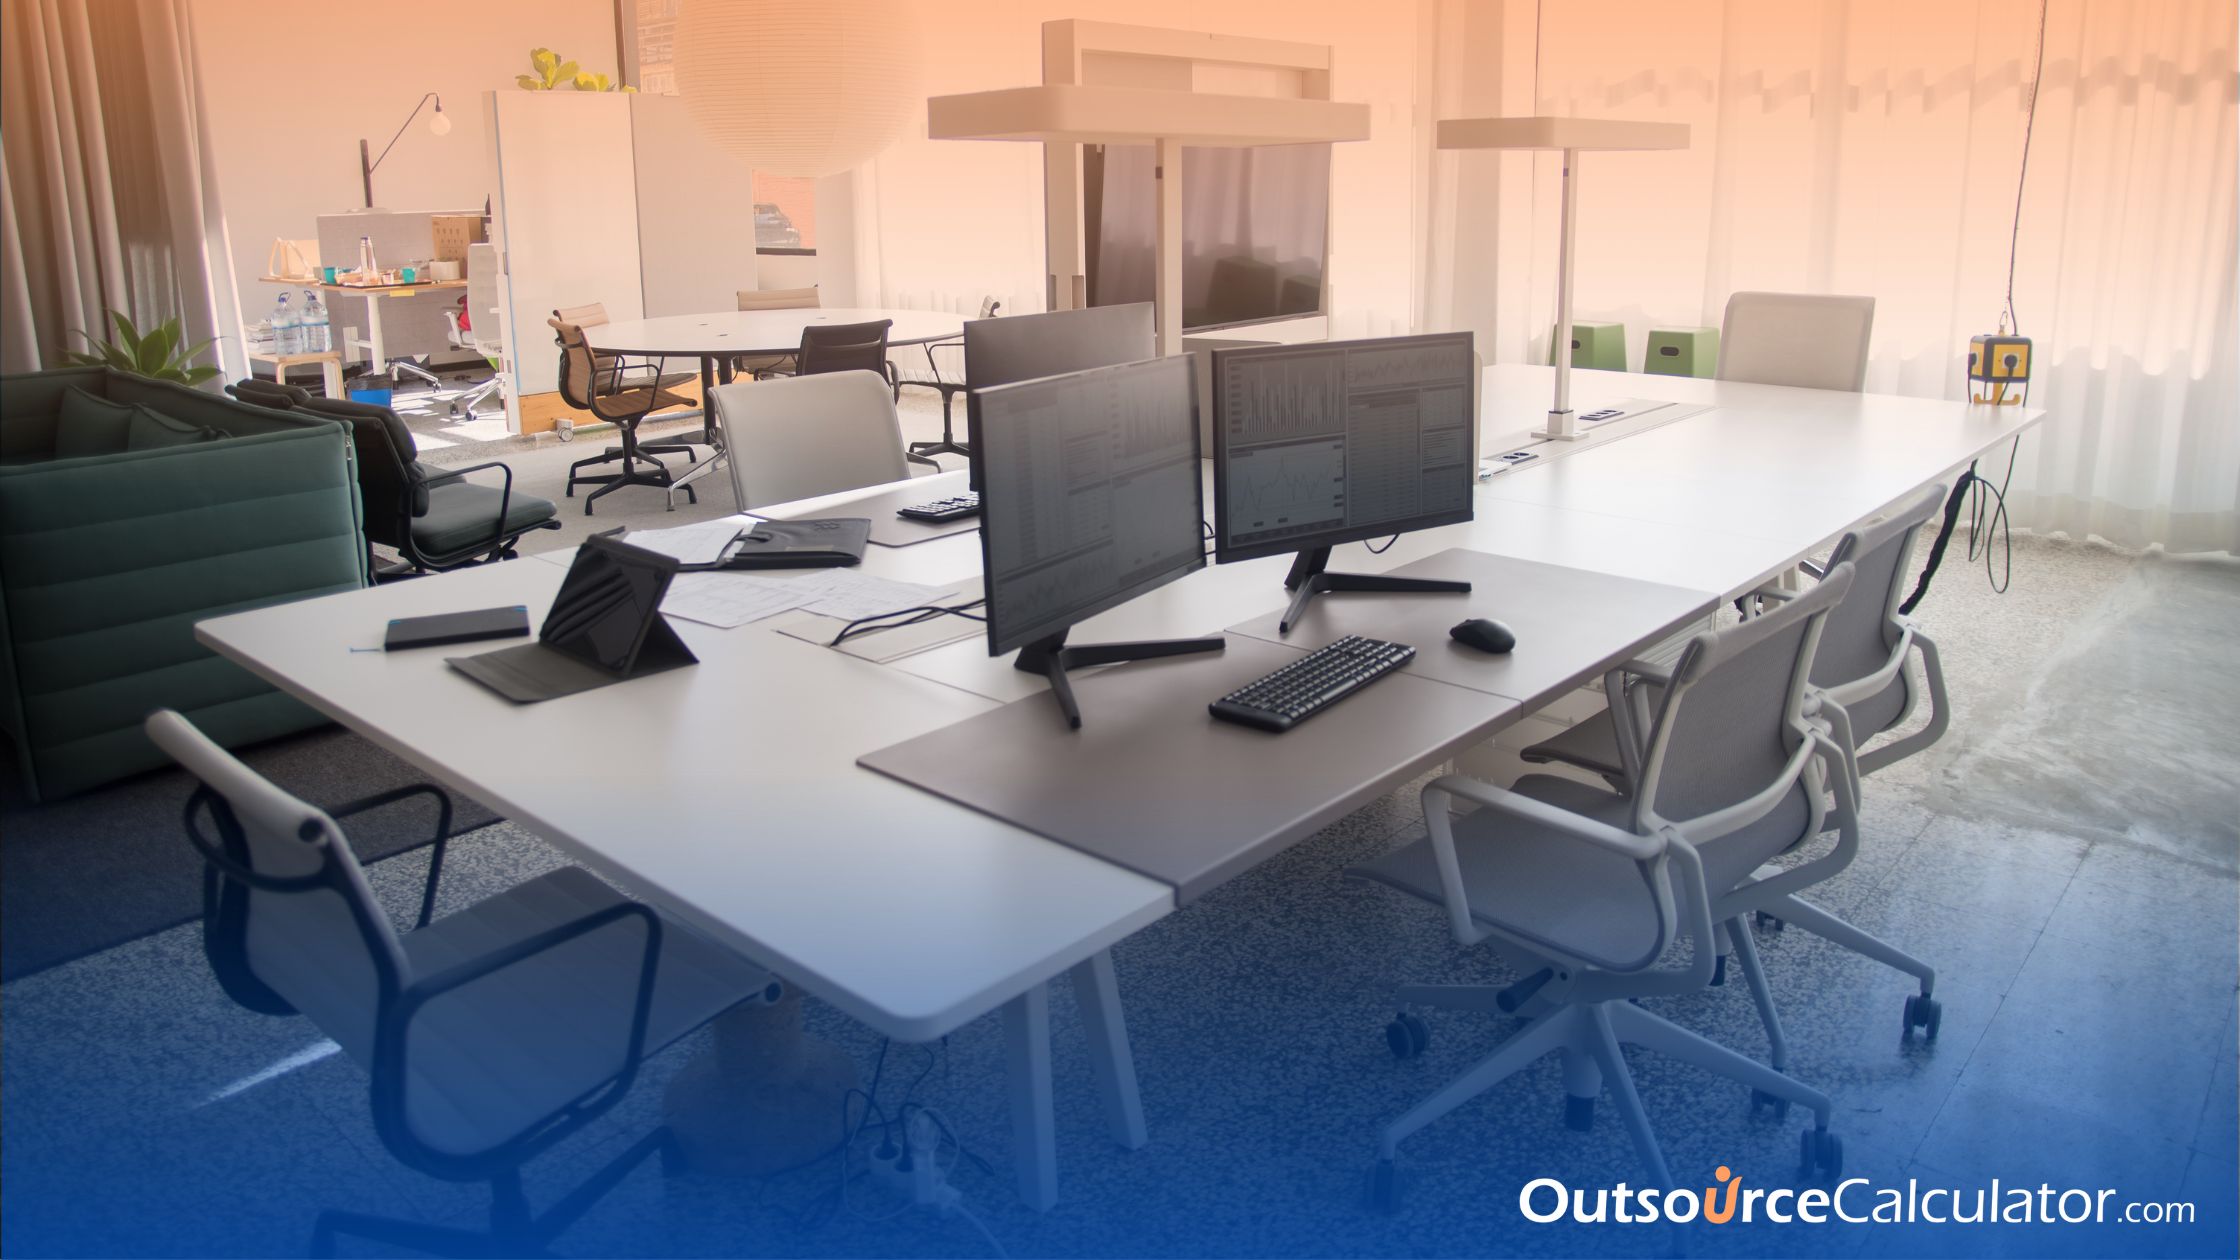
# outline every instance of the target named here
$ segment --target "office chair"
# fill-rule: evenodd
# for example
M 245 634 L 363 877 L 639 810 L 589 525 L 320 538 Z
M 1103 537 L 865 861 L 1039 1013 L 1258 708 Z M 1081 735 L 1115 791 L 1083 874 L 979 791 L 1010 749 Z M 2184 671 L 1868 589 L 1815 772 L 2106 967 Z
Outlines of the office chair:
M 493 368 L 490 379 L 449 404 L 448 411 L 453 418 L 475 419 L 477 405 L 494 395 L 503 401 L 507 375 L 503 367 L 504 345 L 495 333 L 498 327 L 497 254 L 495 245 L 476 243 L 468 246 L 466 303 L 467 327 L 462 328 L 458 311 L 445 311 L 451 345 L 481 354 Z
M 615 425 L 622 441 L 595 456 L 571 464 L 565 492 L 572 498 L 578 482 L 599 486 L 585 500 L 585 516 L 593 515 L 597 499 L 629 484 L 668 488 L 676 483 L 667 466 L 654 456 L 680 453 L 696 463 L 691 447 L 683 442 L 640 444 L 636 428 L 651 411 L 693 402 L 660 386 L 658 367 L 654 381 L 622 387 L 623 374 L 601 368 L 580 327 L 555 318 L 548 321 L 561 348 L 559 391 L 567 403 Z M 580 469 L 621 460 L 621 472 L 587 476 Z M 689 500 L 696 503 L 696 493 L 685 485 Z
M 910 475 L 897 414 L 883 378 L 873 371 L 859 370 L 802 375 L 718 386 L 712 397 L 733 450 L 730 473 L 741 511 L 905 479 Z
M 822 305 L 818 287 L 812 286 L 773 290 L 736 290 L 737 309 L 741 311 L 798 309 L 813 309 Z M 790 354 L 741 356 L 733 360 L 734 371 L 746 373 L 758 379 L 793 372 L 795 356 Z
M 1832 565 L 1852 564 L 1856 575 L 1849 592 L 1828 615 L 1810 676 L 1816 704 L 1854 754 L 1855 775 L 1867 775 L 1932 746 L 1948 728 L 1950 707 L 1936 644 L 1912 619 L 1898 612 L 1919 533 L 1938 515 L 1945 488 L 1932 485 L 1877 523 L 1845 534 L 1831 554 Z M 1635 778 L 1627 766 L 1641 762 L 1641 748 L 1621 749 L 1616 713 L 1653 706 L 1659 701 L 1659 684 L 1650 677 L 1619 678 L 1611 690 L 1612 707 L 1519 754 L 1529 763 L 1563 763 L 1600 775 L 1620 792 L 1630 792 Z M 1935 968 L 1791 893 L 1756 908 L 1760 921 L 1776 929 L 1791 923 L 1918 979 L 1920 992 L 1905 999 L 1904 1030 L 1908 1037 L 1917 1029 L 1933 1041 L 1941 1022 L 1941 1004 L 1934 996 Z M 1921 699 L 1907 661 L 1918 654 L 1931 705 L 1925 728 L 1867 749 L 1864 745 L 1905 725 Z M 1770 587 L 1745 597 L 1744 606 L 1754 614 L 1771 602 L 1794 600 L 1794 593 Z M 1816 577 L 1826 570 L 1809 564 Z
M 893 401 L 899 402 L 900 383 L 892 364 L 887 360 L 887 337 L 892 320 L 880 320 L 854 324 L 805 327 L 796 359 L 796 374 L 804 376 L 821 373 L 867 370 L 877 373 L 887 382 Z M 939 464 L 931 458 L 906 449 L 906 459 L 938 470 Z
M 970 447 L 957 441 L 953 432 L 953 400 L 970 387 L 963 377 L 960 363 L 957 379 L 948 379 L 943 374 L 936 350 L 951 349 L 961 352 L 963 340 L 959 337 L 921 345 L 931 379 L 894 375 L 898 385 L 913 385 L 933 388 L 940 394 L 943 410 L 943 433 L 938 441 L 916 441 L 909 443 L 908 449 L 913 455 L 926 456 L 954 453 L 970 457 Z M 976 319 L 997 318 L 1002 304 L 991 295 L 983 299 Z
M 322 1211 L 313 1227 L 311 1253 L 330 1256 L 340 1234 L 443 1255 L 542 1254 L 546 1245 L 650 1154 L 675 1164 L 676 1141 L 664 1128 L 637 1141 L 539 1218 L 532 1213 L 521 1186 L 521 1165 L 598 1119 L 628 1092 L 643 1060 L 745 999 L 772 1000 L 770 976 L 573 867 L 555 871 L 437 920 L 432 911 L 451 811 L 447 795 L 426 785 L 398 789 L 328 813 L 287 794 L 226 753 L 175 712 L 159 709 L 144 724 L 149 737 L 200 782 L 185 810 L 186 834 L 205 864 L 205 953 L 228 996 L 258 1013 L 305 1016 L 369 1073 L 374 1129 L 391 1153 L 410 1168 L 446 1180 L 492 1184 L 489 1233 L 353 1213 Z M 337 819 L 420 795 L 436 801 L 440 827 L 416 926 L 400 935 L 372 893 Z
M 378 582 L 515 558 L 519 539 L 532 530 L 561 528 L 555 504 L 538 496 L 514 493 L 511 468 L 500 460 L 447 468 L 420 464 L 411 431 L 391 409 L 345 399 L 324 399 L 299 388 L 250 378 L 225 387 L 231 395 L 259 405 L 337 419 L 349 424 L 367 544 L 394 548 L 403 558 L 401 565 L 373 561 L 370 568 Z M 502 474 L 501 485 L 492 486 L 466 481 L 467 474 L 492 470 Z
M 1804 1173 L 1841 1177 L 1841 1141 L 1827 1129 L 1832 1107 L 1824 1094 L 1631 1003 L 1634 998 L 1701 990 L 1714 979 L 1719 925 L 1727 923 L 1764 1014 L 1772 1012 L 1756 954 L 1730 923 L 1741 913 L 1732 896 L 1769 859 L 1820 832 L 1831 781 L 1843 822 L 1836 851 L 1760 883 L 1796 886 L 1840 871 L 1857 850 L 1856 810 L 1846 748 L 1808 713 L 1809 671 L 1827 614 L 1851 584 L 1852 569 L 1841 565 L 1820 585 L 1760 617 L 1691 639 L 1671 671 L 1641 743 L 1640 792 L 1628 799 L 1567 779 L 1528 775 L 1511 790 L 1450 774 L 1421 793 L 1428 834 L 1351 871 L 1443 907 L 1458 945 L 1489 942 L 1525 977 L 1510 986 L 1403 986 L 1403 1003 L 1524 1016 L 1531 1022 L 1472 1069 L 1384 1128 L 1372 1191 L 1382 1207 L 1397 1205 L 1396 1152 L 1400 1141 L 1551 1051 L 1561 1051 L 1571 1127 L 1590 1128 L 1595 1100 L 1608 1083 L 1640 1157 L 1661 1188 L 1673 1183 L 1618 1046 L 1628 1041 L 1751 1086 L 1752 1105 L 1804 1103 L 1816 1119 L 1801 1141 Z M 1405 1011 L 1387 1029 L 1388 1043 L 1401 1058 L 1421 1053 L 1429 1030 Z M 1658 964 L 1680 936 L 1690 942 L 1685 966 Z M 1481 807 L 1459 819 L 1449 809 L 1458 796 Z
M 1856 392 L 1863 388 L 1875 305 L 1873 297 L 1749 292 L 1733 293 L 1724 311 L 1716 379 Z

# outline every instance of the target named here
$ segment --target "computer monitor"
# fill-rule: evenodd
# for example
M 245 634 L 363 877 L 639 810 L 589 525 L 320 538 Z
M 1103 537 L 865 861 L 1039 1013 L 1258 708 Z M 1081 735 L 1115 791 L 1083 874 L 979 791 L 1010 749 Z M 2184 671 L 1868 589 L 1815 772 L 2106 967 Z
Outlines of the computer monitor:
M 967 321 L 964 326 L 965 379 L 967 383 L 967 445 L 978 450 L 979 391 L 984 388 L 1150 359 L 1157 355 L 1153 307 L 1149 302 Z M 976 458 L 971 462 L 970 485 L 975 490 L 986 490 Z
M 1216 349 L 1212 365 L 1216 557 L 1222 564 L 1287 552 L 1297 555 L 1285 585 L 1295 593 L 1280 629 L 1287 633 L 1316 594 L 1333 591 L 1469 591 L 1467 583 L 1325 573 L 1331 546 L 1471 520 L 1473 503 L 1474 346 L 1467 332 L 1338 342 Z
M 975 439 L 975 461 L 986 471 L 981 532 L 989 654 L 1019 650 L 1017 668 L 1046 675 L 1070 726 L 1080 726 L 1080 712 L 1065 676 L 1068 668 L 1221 649 L 1222 638 L 1066 647 L 1065 638 L 1072 625 L 1205 567 L 1194 374 L 1188 359 L 1174 356 L 978 390 L 980 427 Z

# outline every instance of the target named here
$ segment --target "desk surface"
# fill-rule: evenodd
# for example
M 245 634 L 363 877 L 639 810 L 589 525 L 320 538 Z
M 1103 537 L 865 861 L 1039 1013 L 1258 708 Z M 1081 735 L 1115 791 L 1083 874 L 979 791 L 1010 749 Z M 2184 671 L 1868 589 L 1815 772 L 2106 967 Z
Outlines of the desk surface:
M 911 1040 L 938 1036 L 1120 940 L 1173 908 L 1171 887 L 859 768 L 854 759 L 1042 691 L 1042 681 L 989 656 L 977 637 L 878 666 L 752 625 L 731 632 L 676 621 L 702 665 L 541 705 L 515 709 L 445 668 L 442 648 L 393 656 L 345 650 L 376 644 L 387 618 L 521 602 L 540 618 L 565 570 L 556 564 L 515 562 L 208 620 L 197 627 L 201 640 L 453 786 L 471 794 L 884 1033 Z M 1381 556 L 1355 544 L 1338 549 L 1333 567 L 1375 573 L 1455 547 L 1649 581 L 1714 597 L 1743 591 L 2040 418 L 2041 411 L 1582 371 L 1573 380 L 1582 404 L 1638 397 L 1713 403 L 1714 410 L 1631 438 L 1598 435 L 1557 462 L 1514 470 L 1478 487 L 1474 522 L 1405 536 Z M 1083 624 L 1079 642 L 1209 633 L 1281 606 L 1283 558 L 1206 569 Z M 1549 369 L 1503 365 L 1487 372 L 1485 450 L 1507 450 L 1545 414 Z M 870 548 L 864 572 L 938 585 L 978 574 L 978 539 L 970 531 L 901 548 Z M 842 514 L 849 502 L 894 491 L 885 486 L 793 504 L 786 515 Z M 1343 706 L 1315 723 L 1344 723 Z
M 803 308 L 707 313 L 615 322 L 583 330 L 592 349 L 607 353 L 643 355 L 787 354 L 799 349 L 804 327 L 892 320 L 887 339 L 890 346 L 937 341 L 962 336 L 963 318 L 950 313 L 896 309 L 855 308 Z

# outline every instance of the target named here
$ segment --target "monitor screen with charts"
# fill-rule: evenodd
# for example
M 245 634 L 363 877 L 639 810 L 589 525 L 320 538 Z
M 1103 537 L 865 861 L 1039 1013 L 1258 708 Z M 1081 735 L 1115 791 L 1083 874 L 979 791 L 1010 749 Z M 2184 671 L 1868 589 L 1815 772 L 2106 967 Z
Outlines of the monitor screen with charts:
M 1198 436 L 1194 411 L 1194 374 L 1187 358 L 1177 356 L 981 390 L 980 431 L 975 457 L 985 474 L 982 533 L 990 655 L 1043 642 L 1085 619 L 1205 566 Z
M 1462 333 L 1215 350 L 1213 369 L 1217 557 L 1222 563 L 1323 547 L 1471 520 L 1472 512 L 1473 338 Z
M 1107 366 L 1140 362 L 1157 356 L 1152 304 L 1133 304 L 966 321 L 963 335 L 968 445 L 977 449 L 981 389 Z M 973 460 L 968 480 L 972 490 L 986 490 L 977 459 Z

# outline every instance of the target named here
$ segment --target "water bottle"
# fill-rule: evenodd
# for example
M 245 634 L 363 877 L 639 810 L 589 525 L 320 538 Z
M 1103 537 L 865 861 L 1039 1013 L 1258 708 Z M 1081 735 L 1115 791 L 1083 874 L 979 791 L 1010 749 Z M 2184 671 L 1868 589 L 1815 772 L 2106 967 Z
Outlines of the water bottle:
M 273 333 L 275 355 L 286 357 L 301 353 L 300 331 L 298 318 L 289 306 L 288 295 L 283 292 L 279 297 L 270 320 Z
M 300 326 L 300 353 L 311 354 L 325 353 L 332 348 L 328 314 L 315 290 L 305 290 L 305 303 Z
M 361 236 L 359 251 L 359 269 L 366 283 L 374 283 L 378 278 L 377 261 L 369 236 Z

